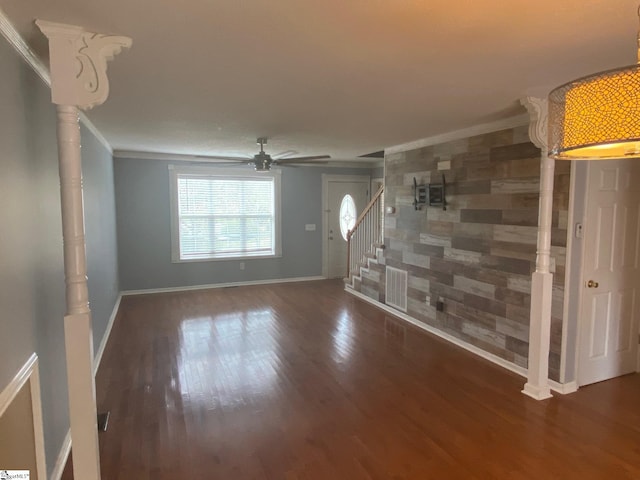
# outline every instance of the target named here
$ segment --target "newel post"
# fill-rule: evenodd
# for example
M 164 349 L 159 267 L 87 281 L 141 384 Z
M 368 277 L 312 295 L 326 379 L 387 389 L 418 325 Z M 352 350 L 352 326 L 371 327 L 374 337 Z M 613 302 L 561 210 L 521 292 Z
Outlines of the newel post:
M 37 25 L 49 41 L 52 101 L 57 107 L 57 130 L 64 254 L 64 265 L 66 289 L 66 314 L 64 318 L 65 341 L 74 478 L 85 480 L 100 480 L 95 387 L 93 372 L 93 342 L 86 273 L 86 248 L 85 244 L 79 109 L 89 109 L 104 102 L 108 96 L 109 88 L 106 74 L 107 62 L 124 48 L 130 47 L 131 41 L 128 37 L 108 36 L 88 32 L 80 27 L 37 20 Z
M 551 236 L 554 177 L 555 161 L 547 155 L 547 135 L 548 103 L 547 99 L 527 97 L 522 100 L 530 115 L 529 135 L 532 142 L 542 150 L 541 157 L 540 191 L 536 266 L 536 270 L 532 275 L 530 321 L 527 383 L 521 392 L 537 400 L 551 398 L 548 375 L 548 362 L 550 347 L 551 314 L 553 279 L 553 275 L 550 270 Z

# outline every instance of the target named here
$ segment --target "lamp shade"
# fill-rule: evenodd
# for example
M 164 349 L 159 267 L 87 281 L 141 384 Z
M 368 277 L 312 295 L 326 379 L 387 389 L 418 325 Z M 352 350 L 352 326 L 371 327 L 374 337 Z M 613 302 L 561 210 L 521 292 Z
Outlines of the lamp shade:
M 549 143 L 549 156 L 559 160 L 580 160 L 630 158 L 640 158 L 640 65 L 633 65 L 595 74 L 572 81 L 553 90 L 549 96 L 549 117 L 548 121 Z

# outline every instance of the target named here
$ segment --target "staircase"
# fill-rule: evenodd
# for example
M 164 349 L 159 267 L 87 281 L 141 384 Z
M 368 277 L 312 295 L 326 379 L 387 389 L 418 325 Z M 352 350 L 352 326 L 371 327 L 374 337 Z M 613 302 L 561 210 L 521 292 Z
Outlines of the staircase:
M 384 186 L 381 186 L 358 218 L 354 226 L 347 234 L 347 278 L 344 279 L 348 287 L 354 287 L 356 281 L 361 278 L 362 269 L 368 269 L 371 261 L 377 262 L 384 248 Z

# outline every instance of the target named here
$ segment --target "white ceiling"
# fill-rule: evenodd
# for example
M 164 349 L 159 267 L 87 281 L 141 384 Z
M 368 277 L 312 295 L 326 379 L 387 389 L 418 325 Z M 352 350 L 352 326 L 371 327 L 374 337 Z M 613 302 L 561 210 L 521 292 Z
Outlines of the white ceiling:
M 36 52 L 45 58 L 47 43 L 32 22 L 37 18 L 82 26 L 93 31 L 131 36 L 133 48 L 120 54 L 109 66 L 111 93 L 107 102 L 88 115 L 115 149 L 206 155 L 244 155 L 256 152 L 255 137 L 269 136 L 268 152 L 294 151 L 301 155 L 326 154 L 343 161 L 394 145 L 522 113 L 517 99 L 527 94 L 545 95 L 550 88 L 579 76 L 636 62 L 637 0 L 181 0 L 0 0 L 1 8 Z

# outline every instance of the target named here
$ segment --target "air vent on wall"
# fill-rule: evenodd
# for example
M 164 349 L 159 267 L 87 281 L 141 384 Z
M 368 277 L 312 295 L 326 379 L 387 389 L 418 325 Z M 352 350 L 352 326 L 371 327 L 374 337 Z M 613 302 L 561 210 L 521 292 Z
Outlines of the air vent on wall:
M 407 271 L 402 270 L 392 267 L 386 266 L 386 273 L 385 303 L 388 305 L 404 312 L 407 312 Z

